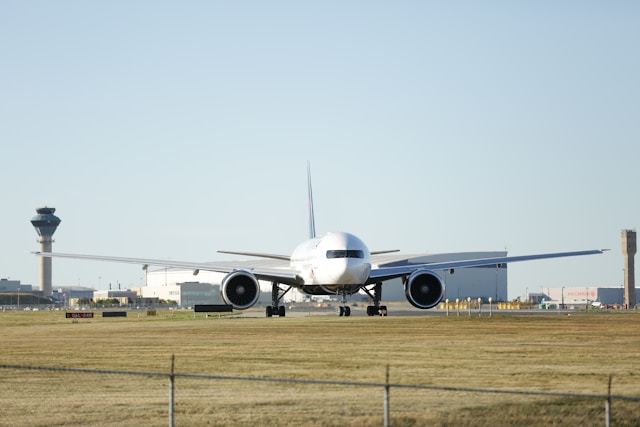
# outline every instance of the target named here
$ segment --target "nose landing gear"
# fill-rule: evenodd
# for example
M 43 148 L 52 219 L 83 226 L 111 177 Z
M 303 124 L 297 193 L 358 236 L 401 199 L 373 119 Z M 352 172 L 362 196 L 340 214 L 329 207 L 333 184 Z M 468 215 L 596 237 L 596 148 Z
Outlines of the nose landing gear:
M 338 314 L 340 317 L 345 316 L 350 316 L 351 314 L 351 309 L 350 307 L 346 305 L 346 291 L 344 288 L 341 293 L 342 295 L 341 304 L 338 310 Z
M 351 309 L 352 308 L 347 305 L 347 293 L 346 289 L 342 289 L 342 298 L 340 301 L 340 307 L 338 307 L 338 316 L 342 317 L 343 316 L 351 316 Z
M 338 311 L 338 315 L 341 316 L 350 316 L 351 314 L 351 310 L 349 306 L 340 306 Z

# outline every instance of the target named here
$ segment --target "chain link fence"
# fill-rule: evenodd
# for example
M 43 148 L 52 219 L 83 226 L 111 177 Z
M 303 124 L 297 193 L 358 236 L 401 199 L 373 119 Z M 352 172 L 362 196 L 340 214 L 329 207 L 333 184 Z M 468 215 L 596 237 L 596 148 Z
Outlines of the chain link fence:
M 532 410 L 531 418 L 546 422 L 539 409 L 559 404 L 568 411 L 582 411 L 588 425 L 611 425 L 612 418 L 619 421 L 616 425 L 638 425 L 632 409 L 618 403 L 619 413 L 612 412 L 612 401 L 624 402 L 637 408 L 640 396 L 614 395 L 609 390 L 602 394 L 570 393 L 518 390 L 483 389 L 445 386 L 322 380 L 271 378 L 196 374 L 173 372 L 173 366 L 169 372 L 143 372 L 15 365 L 0 365 L 2 384 L 0 391 L 0 426 L 102 425 L 265 425 L 421 425 L 437 419 L 444 425 L 483 425 L 480 408 L 495 404 L 495 394 L 503 395 L 501 403 L 507 425 L 511 405 L 519 412 Z M 527 395 L 533 407 L 521 406 L 522 395 Z M 563 417 L 562 412 L 555 411 L 552 417 Z M 557 419 L 552 423 L 563 424 L 562 419 Z M 445 414 L 440 408 L 448 408 Z

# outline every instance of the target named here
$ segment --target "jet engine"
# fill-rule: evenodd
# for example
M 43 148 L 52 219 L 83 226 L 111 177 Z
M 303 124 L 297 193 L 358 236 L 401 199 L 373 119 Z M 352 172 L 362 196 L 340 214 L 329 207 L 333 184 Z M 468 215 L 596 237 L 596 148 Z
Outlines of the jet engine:
M 233 308 L 243 310 L 251 307 L 257 302 L 260 294 L 260 287 L 258 282 L 254 275 L 247 271 L 241 270 L 237 270 L 226 275 L 223 280 L 221 286 L 221 296 L 224 302 L 233 306 Z
M 422 309 L 428 309 L 434 307 L 440 302 L 444 295 L 445 286 L 440 277 L 434 272 L 426 270 L 417 270 L 411 274 L 404 284 L 406 298 L 414 307 Z

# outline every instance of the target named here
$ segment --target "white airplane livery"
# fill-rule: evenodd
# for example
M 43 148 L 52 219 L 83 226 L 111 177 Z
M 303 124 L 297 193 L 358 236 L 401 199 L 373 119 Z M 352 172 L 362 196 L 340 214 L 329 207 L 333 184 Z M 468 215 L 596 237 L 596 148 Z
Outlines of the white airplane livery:
M 414 264 L 376 267 L 372 259 L 377 256 L 399 250 L 370 251 L 361 239 L 352 234 L 344 232 L 331 232 L 316 238 L 310 172 L 308 165 L 309 219 L 309 230 L 310 238 L 297 246 L 290 256 L 251 252 L 217 251 L 222 253 L 273 259 L 288 262 L 281 267 L 269 268 L 228 263 L 192 262 L 77 254 L 33 252 L 39 256 L 95 260 L 139 264 L 146 270 L 149 265 L 192 270 L 195 275 L 200 271 L 211 271 L 226 274 L 221 282 L 221 296 L 225 303 L 239 310 L 249 309 L 258 301 L 260 294 L 260 281 L 267 281 L 272 283 L 272 303 L 266 309 L 266 317 L 285 316 L 285 306 L 281 304 L 284 295 L 294 288 L 308 295 L 337 295 L 342 297 L 339 316 L 350 316 L 351 311 L 346 302 L 346 297 L 363 290 L 372 300 L 372 305 L 367 307 L 367 315 L 386 315 L 387 309 L 381 303 L 383 283 L 392 279 L 401 278 L 407 300 L 417 309 L 429 309 L 438 305 L 445 295 L 445 286 L 439 272 L 471 267 L 494 265 L 498 267 L 507 263 L 543 259 L 598 254 L 604 253 L 605 249 L 464 260 L 423 264 Z

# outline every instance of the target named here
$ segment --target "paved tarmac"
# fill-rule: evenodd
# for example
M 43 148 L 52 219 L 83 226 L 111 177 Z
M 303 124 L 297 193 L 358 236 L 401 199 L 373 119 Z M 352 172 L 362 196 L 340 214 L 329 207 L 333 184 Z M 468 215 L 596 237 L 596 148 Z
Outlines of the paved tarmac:
M 388 305 L 388 316 L 404 317 L 417 316 L 431 316 L 470 317 L 507 316 L 539 316 L 560 315 L 564 316 L 581 314 L 585 314 L 585 311 L 570 310 L 541 310 L 537 308 L 514 310 L 500 310 L 496 309 L 495 305 L 490 309 L 488 304 L 482 306 L 481 310 L 475 309 L 458 311 L 451 309 L 448 311 L 437 308 L 425 310 L 418 309 L 406 304 L 401 304 Z M 313 307 L 304 308 L 299 306 L 291 308 L 287 305 L 286 317 L 338 316 L 337 312 L 338 306 L 320 309 Z M 242 312 L 235 312 L 233 317 L 265 317 L 265 309 L 255 308 Z M 367 317 L 365 305 L 352 306 L 351 307 L 351 317 Z M 593 310 L 588 313 L 606 313 L 605 311 L 597 310 Z

